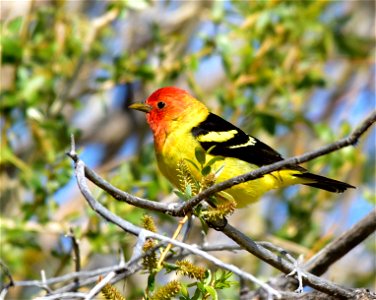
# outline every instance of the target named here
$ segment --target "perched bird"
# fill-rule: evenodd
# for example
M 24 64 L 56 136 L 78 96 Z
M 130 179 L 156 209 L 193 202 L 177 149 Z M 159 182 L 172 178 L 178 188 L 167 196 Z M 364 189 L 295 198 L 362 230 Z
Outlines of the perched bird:
M 153 133 L 155 150 L 159 168 L 162 173 L 174 186 L 179 188 L 178 164 L 182 161 L 186 161 L 192 175 L 196 180 L 200 181 L 202 174 L 193 165 L 198 164 L 195 154 L 198 146 L 205 154 L 207 162 L 215 157 L 222 157 L 214 162 L 211 168 L 216 174 L 215 182 L 220 182 L 256 169 L 261 166 L 270 164 L 283 160 L 282 156 L 270 147 L 256 138 L 245 133 L 240 129 L 222 118 L 210 112 L 207 107 L 184 90 L 174 87 L 165 87 L 157 90 L 148 97 L 145 103 L 134 103 L 129 107 L 146 113 L 146 119 Z M 266 192 L 270 190 L 296 184 L 302 184 L 332 192 L 340 193 L 353 186 L 343 182 L 310 173 L 300 165 L 289 165 L 288 167 L 275 171 L 260 178 L 234 186 L 226 190 L 237 203 L 237 207 L 243 207 L 255 201 Z

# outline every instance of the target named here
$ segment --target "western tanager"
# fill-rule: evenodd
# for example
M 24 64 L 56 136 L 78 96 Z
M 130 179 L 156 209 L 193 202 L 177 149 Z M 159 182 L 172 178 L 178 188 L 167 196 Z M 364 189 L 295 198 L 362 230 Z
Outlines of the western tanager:
M 129 107 L 146 113 L 146 118 L 154 136 L 154 143 L 156 156 L 160 170 L 169 181 L 176 187 L 181 188 L 177 169 L 180 162 L 185 161 L 195 179 L 200 181 L 202 174 L 194 165 L 199 165 L 195 154 L 197 148 L 202 149 L 207 161 L 217 157 L 211 167 L 215 174 L 215 181 L 220 182 L 256 169 L 261 166 L 270 164 L 284 159 L 281 155 L 270 147 L 256 138 L 246 134 L 240 129 L 218 116 L 210 112 L 207 107 L 184 90 L 174 87 L 165 87 L 157 90 L 148 97 L 145 103 L 134 103 Z M 296 184 L 303 184 L 331 192 L 342 193 L 348 188 L 355 188 L 349 184 L 311 173 L 299 165 L 290 165 L 289 167 L 270 173 L 258 179 L 246 182 L 232 187 L 225 191 L 236 201 L 239 208 L 256 201 L 262 195 L 269 190 Z

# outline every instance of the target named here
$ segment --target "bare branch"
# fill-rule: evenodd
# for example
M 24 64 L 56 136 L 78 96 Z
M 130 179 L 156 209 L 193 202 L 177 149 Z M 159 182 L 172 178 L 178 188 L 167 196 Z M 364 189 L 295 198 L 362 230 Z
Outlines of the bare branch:
M 220 230 L 231 239 L 240 245 L 244 249 L 286 274 L 292 273 L 295 269 L 295 266 L 289 262 L 282 259 L 278 256 L 261 246 L 256 243 L 251 239 L 235 228 L 230 225 L 231 224 L 227 224 Z M 353 296 L 353 292 L 351 290 L 344 288 L 324 279 L 318 277 L 303 270 L 304 279 L 304 283 L 314 288 L 327 294 L 340 296 L 350 298 Z
M 119 267 L 119 265 L 116 265 L 89 271 L 74 272 L 61 276 L 50 278 L 45 281 L 49 285 L 66 282 L 76 278 L 89 278 L 93 277 L 98 278 L 99 275 L 102 275 L 112 271 L 121 272 L 129 270 L 130 263 L 129 263 L 123 267 Z M 15 281 L 13 286 L 24 286 L 22 287 L 32 286 L 41 287 L 42 282 L 38 280 L 30 280 L 28 281 Z M 80 283 L 81 287 L 83 285 Z
M 307 262 L 304 266 L 305 269 L 314 274 L 319 275 L 325 273 L 329 266 L 345 255 L 363 241 L 374 232 L 376 231 L 376 209 L 373 210 L 361 220 L 352 227 L 337 238 L 327 245 Z
M 376 208 L 351 228 L 330 243 L 304 264 L 300 267 L 304 270 L 318 276 L 322 275 L 331 265 L 350 251 L 363 241 L 376 230 Z M 270 279 L 270 282 L 273 282 L 273 285 L 280 289 L 286 290 L 288 288 L 295 286 L 296 281 L 292 278 L 288 278 L 285 276 L 279 276 L 278 278 Z M 238 243 L 243 246 L 249 242 L 245 239 L 243 239 Z M 257 253 L 254 253 L 254 247 L 248 247 L 249 252 L 257 256 Z M 262 291 L 252 291 L 253 295 L 262 293 Z M 360 291 L 358 290 L 352 292 L 357 293 Z M 321 299 L 318 295 L 316 299 Z M 258 257 L 261 259 L 266 260 L 260 257 Z M 286 272 L 280 269 L 281 271 Z
M 14 282 L 13 278 L 10 272 L 8 267 L 4 264 L 2 260 L 0 260 L 0 266 L 1 268 L 4 272 L 7 277 L 8 277 L 9 281 L 8 283 L 4 285 L 0 293 L 0 300 L 6 299 L 5 298 L 5 297 L 10 287 L 15 285 Z
M 86 295 L 85 293 L 77 292 L 66 292 L 64 293 L 54 294 L 46 296 L 38 297 L 34 299 L 37 300 L 46 300 L 63 299 L 83 299 L 87 296 Z
M 102 178 L 92 170 L 85 165 L 85 176 L 92 182 L 104 190 L 112 196 L 119 201 L 123 201 L 129 204 L 137 207 L 151 210 L 168 214 L 172 214 L 174 207 L 180 205 L 177 203 L 173 203 L 169 204 L 152 201 L 138 197 L 134 196 L 115 187 Z
M 78 272 L 80 271 L 81 267 L 80 255 L 80 251 L 79 242 L 75 236 L 72 228 L 70 228 L 69 233 L 68 235 L 67 233 L 67 237 L 71 237 L 70 238 L 72 242 L 73 258 L 73 260 L 75 264 L 75 271 Z M 77 276 L 74 281 L 78 289 L 79 283 L 79 279 Z M 74 289 L 74 291 L 77 291 L 77 289 Z
M 117 274 L 113 271 L 108 274 L 107 274 L 105 278 L 99 281 L 90 291 L 87 295 L 86 294 L 85 300 L 89 300 L 94 298 L 102 289 L 105 285 L 109 283 L 116 275 Z
M 41 270 L 41 275 L 42 281 L 41 279 L 42 285 L 41 287 L 47 291 L 48 293 L 52 292 L 52 290 L 48 285 L 46 282 L 47 281 L 45 271 L 43 270 Z
M 101 279 L 90 291 L 85 298 L 85 300 L 89 300 L 94 298 L 103 288 L 105 285 L 109 283 L 116 277 L 117 273 L 116 271 L 111 271 L 111 272 L 107 274 L 105 278 Z M 125 265 L 124 256 L 122 250 L 120 250 L 120 258 L 119 267 L 124 267 Z M 137 261 L 139 257 L 142 257 L 142 253 L 138 254 L 140 255 L 133 255 L 131 259 L 131 262 L 133 259 Z

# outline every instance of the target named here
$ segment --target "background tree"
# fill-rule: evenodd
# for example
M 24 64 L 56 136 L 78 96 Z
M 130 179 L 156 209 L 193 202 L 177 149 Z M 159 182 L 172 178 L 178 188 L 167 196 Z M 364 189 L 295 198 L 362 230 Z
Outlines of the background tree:
M 69 135 L 73 132 L 82 151 L 81 158 L 114 185 L 135 195 L 162 202 L 176 200 L 172 188 L 157 170 L 149 131 L 142 116 L 127 109 L 132 100 L 142 100 L 159 86 L 174 85 L 188 89 L 214 111 L 277 149 L 286 157 L 292 156 L 316 149 L 345 136 L 375 108 L 375 30 L 374 1 L 331 2 L 327 1 L 157 1 L 14 1 L 1 3 L 1 155 L 0 159 L 1 197 L 1 260 L 8 268 L 15 281 L 38 279 L 43 269 L 47 278 L 69 273 L 75 270 L 72 254 L 76 240 L 80 241 L 80 264 L 82 269 L 94 269 L 114 264 L 121 248 L 127 260 L 131 255 L 136 240 L 100 218 L 87 205 L 74 184 L 71 163 L 65 154 L 69 147 Z M 358 145 L 307 162 L 308 170 L 356 185 L 358 189 L 338 196 L 304 187 L 292 187 L 267 194 L 259 203 L 235 212 L 229 221 L 247 235 L 257 239 L 270 241 L 297 255 L 302 253 L 308 258 L 370 211 L 375 202 L 375 130 L 364 135 Z M 370 238 L 329 270 L 326 277 L 348 287 L 371 287 L 375 280 L 374 245 Z M 144 213 L 152 215 L 160 231 L 171 237 L 178 221 L 173 217 L 151 212 L 118 202 L 99 189 L 95 194 L 105 206 L 128 221 L 140 225 Z M 279 272 L 245 252 L 219 252 L 218 257 L 239 266 L 259 278 L 269 278 Z M 128 300 L 141 298 L 147 286 L 147 276 L 137 272 L 118 285 Z M 27 298 L 41 294 L 40 288 L 19 286 L 9 290 L 8 298 Z M 201 224 L 195 222 L 188 243 L 202 243 Z M 228 243 L 222 233 L 209 230 L 204 241 Z M 239 295 L 239 286 L 230 285 L 220 292 L 221 298 Z M 3 286 L 9 280 L 3 267 Z M 157 284 L 164 282 L 163 275 L 158 273 Z

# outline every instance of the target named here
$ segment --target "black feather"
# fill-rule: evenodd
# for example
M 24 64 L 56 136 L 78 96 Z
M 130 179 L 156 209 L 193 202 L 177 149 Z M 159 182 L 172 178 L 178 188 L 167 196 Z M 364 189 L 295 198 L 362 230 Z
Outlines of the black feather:
M 295 176 L 304 179 L 311 180 L 314 182 L 312 183 L 304 184 L 306 185 L 317 188 L 325 190 L 330 192 L 341 193 L 345 191 L 346 189 L 351 188 L 355 188 L 355 187 L 349 184 L 339 181 L 322 176 L 307 172 L 303 173 L 294 175 Z
M 255 138 L 246 134 L 242 130 L 218 116 L 210 112 L 207 119 L 191 130 L 194 137 L 198 137 L 201 135 L 205 135 L 211 132 L 221 132 L 235 130 L 237 131 L 236 135 L 232 138 L 225 142 L 200 142 L 201 146 L 207 151 L 211 148 L 210 153 L 213 155 L 217 155 L 227 157 L 234 157 L 255 165 L 260 166 L 271 164 L 275 162 L 283 160 L 282 156 L 277 152 L 267 145 Z M 248 142 L 250 137 L 255 141 L 254 145 L 250 145 L 243 147 L 235 148 L 231 148 L 231 146 L 242 145 Z

